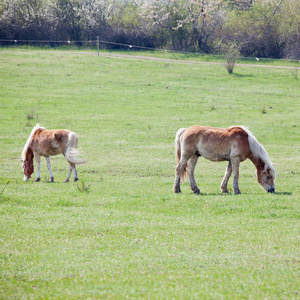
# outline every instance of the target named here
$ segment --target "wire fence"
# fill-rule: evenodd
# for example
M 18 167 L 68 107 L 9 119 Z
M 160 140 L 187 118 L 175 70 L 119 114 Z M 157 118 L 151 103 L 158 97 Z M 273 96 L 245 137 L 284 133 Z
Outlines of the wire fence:
M 121 48 L 121 47 L 129 49 L 133 49 L 151 51 L 162 51 L 175 52 L 180 53 L 206 55 L 203 53 L 193 52 L 176 50 L 168 49 L 163 49 L 151 47 L 141 46 L 136 45 L 132 44 L 128 44 L 115 42 L 106 41 L 98 39 L 96 40 L 75 40 L 77 41 L 71 40 L 27 40 L 17 39 L 19 40 L 13 39 L 0 39 L 0 45 L 9 45 L 34 44 L 41 44 L 48 45 L 52 47 L 57 47 L 60 45 L 70 45 L 79 46 L 90 45 L 91 47 L 95 47 L 101 44 L 115 46 Z
M 167 52 L 204 56 L 210 56 L 218 58 L 222 57 L 222 55 L 214 54 L 210 54 L 199 52 L 184 51 L 171 49 L 156 48 L 152 47 L 140 46 L 132 44 L 121 43 L 101 40 L 100 40 L 98 36 L 96 40 L 39 40 L 5 39 L 0 39 L 0 46 L 27 45 L 38 45 L 49 46 L 55 48 L 62 46 L 70 46 L 92 48 L 96 48 L 99 56 L 100 49 L 107 49 L 107 46 L 115 46 L 115 48 L 121 49 L 145 51 Z M 278 60 L 276 59 L 260 57 L 239 57 L 242 59 L 252 60 L 259 61 L 261 60 L 268 61 Z M 287 59 L 287 61 L 292 62 L 300 62 L 300 60 Z

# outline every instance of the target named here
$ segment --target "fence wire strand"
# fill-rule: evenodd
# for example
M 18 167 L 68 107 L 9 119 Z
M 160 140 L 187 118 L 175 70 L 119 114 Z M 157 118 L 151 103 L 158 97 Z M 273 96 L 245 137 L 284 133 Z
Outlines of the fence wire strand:
M 136 49 L 150 51 L 164 52 L 168 52 L 186 54 L 196 55 L 203 56 L 212 56 L 219 57 L 222 55 L 211 54 L 196 52 L 183 51 L 170 49 L 155 48 L 151 47 L 141 46 L 130 44 L 106 41 L 98 39 L 94 40 L 75 40 L 77 41 L 71 40 L 33 40 L 11 39 L 0 39 L 0 48 L 2 43 L 13 43 L 14 46 L 20 43 L 28 44 L 33 43 L 40 44 L 44 43 L 45 44 L 57 44 L 76 45 L 83 44 L 81 45 L 88 44 L 95 44 L 96 48 L 98 45 L 98 54 L 99 52 L 99 43 L 102 44 L 113 45 L 123 47 L 130 49 Z M 251 59 L 258 61 L 263 59 L 266 60 L 277 60 L 272 58 L 256 57 L 244 57 L 243 55 L 242 59 Z M 300 62 L 300 60 L 286 59 L 292 62 Z M 10 44 L 5 46 L 11 46 Z M 55 47 L 57 46 L 52 46 Z

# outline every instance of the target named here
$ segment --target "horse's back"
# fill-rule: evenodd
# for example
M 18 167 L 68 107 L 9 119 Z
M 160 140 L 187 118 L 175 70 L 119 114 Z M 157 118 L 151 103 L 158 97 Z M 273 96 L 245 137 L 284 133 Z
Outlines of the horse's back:
M 246 159 L 249 155 L 249 151 L 248 134 L 243 128 L 238 126 L 226 128 L 219 128 L 195 125 L 194 125 L 184 131 L 183 136 L 183 143 L 187 152 L 191 153 L 195 153 L 200 155 L 207 159 L 214 161 L 230 160 L 231 156 L 240 156 L 242 160 Z
M 67 130 L 56 130 L 38 129 L 34 136 L 33 136 L 31 144 L 31 147 L 34 152 L 38 153 L 43 156 L 50 156 L 57 155 L 62 153 L 64 154 L 66 150 L 66 146 L 68 142 L 68 137 L 71 131 Z
M 182 151 L 188 156 L 197 152 L 198 151 L 197 146 L 200 138 L 202 134 L 206 131 L 208 127 L 198 126 L 200 125 L 194 125 L 182 131 L 181 138 Z
M 248 139 L 248 134 L 243 128 L 239 126 L 235 126 L 227 128 L 220 128 L 204 126 L 194 125 L 185 130 L 184 133 L 184 138 L 187 139 L 191 140 L 201 138 L 199 137 L 204 138 L 208 140 L 220 140 L 218 141 L 226 140 L 230 141 L 231 140 L 239 138 L 240 139 Z

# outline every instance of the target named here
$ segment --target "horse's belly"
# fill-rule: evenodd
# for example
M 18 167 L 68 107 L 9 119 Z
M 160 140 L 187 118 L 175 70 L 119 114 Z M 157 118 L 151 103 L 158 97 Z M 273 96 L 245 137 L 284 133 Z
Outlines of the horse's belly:
M 34 150 L 35 152 L 40 154 L 41 155 L 46 157 L 61 154 L 61 151 L 59 145 L 54 141 L 49 142 L 45 143 L 39 143 L 39 144 Z
M 228 147 L 219 147 L 219 146 L 214 144 L 208 145 L 208 144 L 204 146 L 199 143 L 198 146 L 198 151 L 202 157 L 203 157 L 208 160 L 215 161 L 226 161 L 230 160 L 230 156 L 231 152 L 229 147 L 229 150 Z
M 46 152 L 47 154 L 47 156 L 52 156 L 56 155 L 61 154 L 60 148 L 58 147 L 54 147 L 50 149 Z
M 205 151 L 201 152 L 201 157 L 202 155 L 205 159 L 213 161 L 228 161 L 229 159 L 229 155 L 226 153 L 216 153 L 208 151 Z
M 224 149 L 222 152 L 222 149 L 202 149 L 201 153 L 199 150 L 199 153 L 206 159 L 213 161 L 229 161 L 236 157 L 239 157 L 240 161 L 243 161 L 247 159 L 247 156 L 242 154 L 234 147 L 232 148 L 234 149 L 227 150 L 229 149 Z

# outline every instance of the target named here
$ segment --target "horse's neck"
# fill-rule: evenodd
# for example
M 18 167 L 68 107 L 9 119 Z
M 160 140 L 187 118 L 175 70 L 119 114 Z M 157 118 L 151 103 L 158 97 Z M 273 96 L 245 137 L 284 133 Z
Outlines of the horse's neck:
M 262 159 L 256 157 L 255 158 L 252 154 L 249 158 L 253 163 L 258 171 L 261 170 L 263 170 L 265 168 L 265 164 L 262 160 Z
M 33 160 L 34 156 L 34 154 L 31 148 L 29 146 L 26 153 L 26 159 L 25 160 L 29 162 L 31 162 Z

